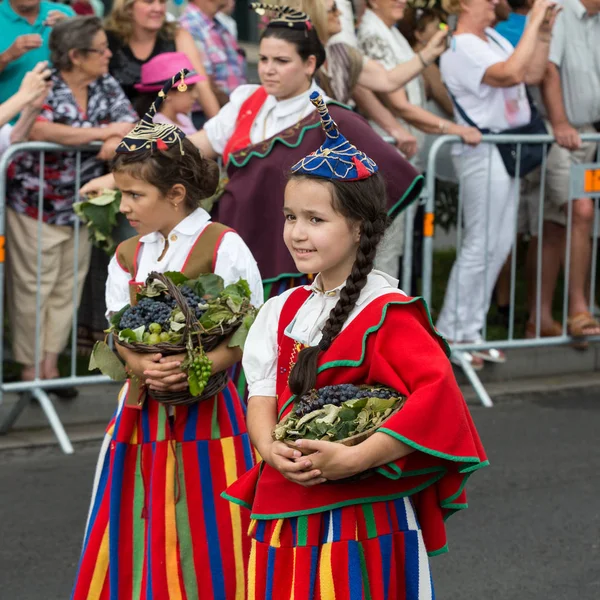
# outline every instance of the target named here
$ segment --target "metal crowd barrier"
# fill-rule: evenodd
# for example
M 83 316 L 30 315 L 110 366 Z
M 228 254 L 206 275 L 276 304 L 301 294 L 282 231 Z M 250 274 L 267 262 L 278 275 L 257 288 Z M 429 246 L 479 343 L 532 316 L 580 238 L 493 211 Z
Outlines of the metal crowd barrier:
M 487 407 L 493 406 L 493 402 L 469 360 L 468 351 L 496 349 L 508 349 L 568 345 L 575 341 L 567 333 L 571 255 L 571 242 L 573 231 L 573 199 L 592 198 L 594 202 L 594 219 L 592 237 L 592 250 L 590 271 L 589 310 L 593 315 L 595 302 L 596 273 L 598 266 L 598 246 L 599 224 L 598 211 L 600 195 L 600 134 L 581 134 L 582 141 L 599 142 L 595 163 L 571 165 L 566 230 L 562 323 L 562 335 L 544 338 L 540 334 L 540 322 L 544 204 L 547 171 L 546 167 L 548 151 L 547 145 L 555 141 L 552 135 L 511 135 L 495 134 L 483 136 L 482 144 L 493 145 L 505 143 L 516 143 L 517 166 L 520 162 L 522 144 L 544 144 L 543 161 L 541 167 L 538 200 L 539 217 L 537 226 L 536 307 L 535 337 L 531 338 L 515 339 L 515 301 L 518 210 L 521 192 L 520 185 L 516 185 L 517 203 L 513 235 L 510 287 L 509 324 L 507 338 L 500 340 L 488 340 L 486 325 L 482 332 L 483 341 L 478 343 L 456 343 L 451 346 L 453 356 L 459 364 L 475 391 L 482 404 Z M 425 221 L 423 247 L 423 282 L 422 295 L 431 307 L 432 298 L 434 241 L 433 224 L 435 220 L 436 162 L 439 152 L 444 145 L 462 143 L 460 137 L 447 135 L 439 138 L 434 142 L 429 153 L 425 187 Z M 489 222 L 489 212 L 491 173 L 488 166 L 487 187 L 481 191 L 481 202 L 488 202 L 485 245 L 486 262 L 482 281 L 483 298 L 486 294 L 487 254 L 489 231 L 495 224 Z M 463 197 L 462 190 L 462 177 L 459 177 L 458 219 L 456 241 L 457 257 L 461 246 Z M 585 338 L 589 341 L 600 341 L 600 336 Z M 459 277 L 457 277 L 457 299 L 460 294 Z M 518 170 L 514 178 L 521 180 Z
M 0 255 L 0 315 L 4 316 L 4 296 L 5 274 L 4 255 L 6 227 L 5 222 L 5 214 L 8 168 L 14 157 L 22 151 L 39 152 L 40 158 L 39 172 L 37 256 L 37 288 L 36 301 L 35 380 L 27 382 L 23 381 L 7 383 L 4 380 L 4 327 L 0 327 L 0 404 L 4 393 L 11 392 L 20 393 L 20 397 L 4 421 L 0 425 L 0 434 L 6 433 L 14 424 L 33 398 L 38 402 L 55 434 L 62 450 L 68 454 L 73 453 L 73 447 L 51 400 L 48 394 L 52 389 L 65 386 L 83 386 L 111 382 L 109 378 L 101 375 L 77 376 L 76 371 L 77 347 L 77 319 L 78 311 L 77 284 L 74 284 L 72 306 L 73 311 L 70 350 L 71 363 L 69 376 L 48 380 L 40 379 L 39 371 L 41 355 L 40 341 L 41 323 L 40 315 L 41 305 L 41 295 L 40 290 L 42 258 L 42 235 L 44 192 L 44 177 L 46 153 L 65 152 L 76 152 L 76 171 L 73 192 L 76 199 L 80 188 L 81 152 L 98 152 L 102 144 L 93 144 L 77 147 L 48 143 L 29 142 L 12 145 L 0 159 Z M 77 280 L 80 224 L 76 219 L 74 227 L 74 282 Z M 12 323 L 15 330 L 19 328 L 19 323 Z

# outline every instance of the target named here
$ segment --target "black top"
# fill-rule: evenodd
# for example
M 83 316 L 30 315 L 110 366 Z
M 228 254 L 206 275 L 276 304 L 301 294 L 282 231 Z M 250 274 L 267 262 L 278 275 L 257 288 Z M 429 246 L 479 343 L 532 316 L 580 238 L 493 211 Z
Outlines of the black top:
M 124 44 L 114 33 L 106 31 L 108 42 L 112 55 L 109 65 L 109 72 L 120 84 L 123 90 L 133 105 L 140 94 L 133 86 L 141 81 L 141 67 L 152 58 L 163 53 L 176 51 L 175 41 L 165 39 L 159 35 L 155 43 L 153 50 L 146 60 L 141 60 L 134 56 L 129 46 Z

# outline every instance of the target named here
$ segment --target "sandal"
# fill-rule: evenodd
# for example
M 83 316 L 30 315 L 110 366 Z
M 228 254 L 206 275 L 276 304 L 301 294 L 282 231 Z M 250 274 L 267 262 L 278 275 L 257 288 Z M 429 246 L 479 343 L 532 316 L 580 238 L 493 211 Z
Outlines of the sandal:
M 540 337 L 558 337 L 562 336 L 562 327 L 560 323 L 556 321 L 552 321 L 552 325 L 548 327 L 540 326 Z M 529 321 L 526 323 L 525 334 L 526 339 L 534 339 L 536 336 L 536 324 Z
M 471 365 L 474 371 L 481 371 L 484 367 L 484 362 L 482 358 L 474 356 L 474 354 L 470 352 L 464 351 L 459 351 L 465 356 L 467 360 Z M 456 365 L 462 367 L 462 363 L 456 354 L 453 352 L 450 358 L 451 362 Z
M 588 312 L 583 312 L 567 319 L 567 334 L 574 338 L 583 338 L 590 335 L 596 335 L 600 334 L 600 322 L 596 319 Z M 577 350 L 584 351 L 589 348 L 589 343 L 586 341 L 578 341 L 571 344 L 572 347 Z M 586 333 L 585 329 L 596 329 L 598 333 L 588 332 Z
M 590 312 L 583 312 L 567 319 L 567 331 L 570 336 L 576 338 L 600 335 L 600 323 Z
M 473 351 L 472 354 L 474 358 L 478 358 L 485 361 L 497 364 L 503 364 L 507 361 L 505 353 L 501 350 L 492 348 L 487 350 L 481 350 Z

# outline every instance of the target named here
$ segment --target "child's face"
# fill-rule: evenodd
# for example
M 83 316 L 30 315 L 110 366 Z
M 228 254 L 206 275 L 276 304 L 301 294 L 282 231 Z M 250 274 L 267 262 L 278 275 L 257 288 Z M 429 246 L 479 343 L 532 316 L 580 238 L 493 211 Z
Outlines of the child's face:
M 360 236 L 360 224 L 350 222 L 347 218 L 334 210 L 332 203 L 332 191 L 328 183 L 307 179 L 292 179 L 285 188 L 284 213 L 285 218 L 284 241 L 295 262 L 297 269 L 303 273 L 320 273 L 334 287 L 343 283 L 349 274 L 355 260 Z
M 143 235 L 158 231 L 165 236 L 171 231 L 180 220 L 186 216 L 184 203 L 185 195 L 171 198 L 165 197 L 158 188 L 146 182 L 136 178 L 125 172 L 114 172 L 116 186 L 121 192 L 120 212 L 124 215 L 138 234 Z
M 179 114 L 187 114 L 191 112 L 195 99 L 195 88 L 192 84 L 185 92 L 180 92 L 176 89 L 171 90 L 168 94 L 166 100 L 172 110 Z

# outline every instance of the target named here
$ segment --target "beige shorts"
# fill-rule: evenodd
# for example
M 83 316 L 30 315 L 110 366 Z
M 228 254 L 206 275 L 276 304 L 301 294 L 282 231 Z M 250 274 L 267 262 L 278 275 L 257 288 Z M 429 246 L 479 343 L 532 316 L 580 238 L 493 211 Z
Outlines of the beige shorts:
M 597 144 L 593 142 L 583 142 L 581 148 L 571 151 L 556 144 L 552 145 L 547 156 L 543 219 L 565 226 L 568 218 L 564 207 L 569 202 L 570 188 L 570 169 L 572 164 L 582 164 L 596 161 Z M 541 169 L 537 169 L 522 179 L 518 224 L 518 232 L 522 234 L 537 235 L 539 218 Z M 577 128 L 580 133 L 597 133 L 592 125 L 585 125 Z

